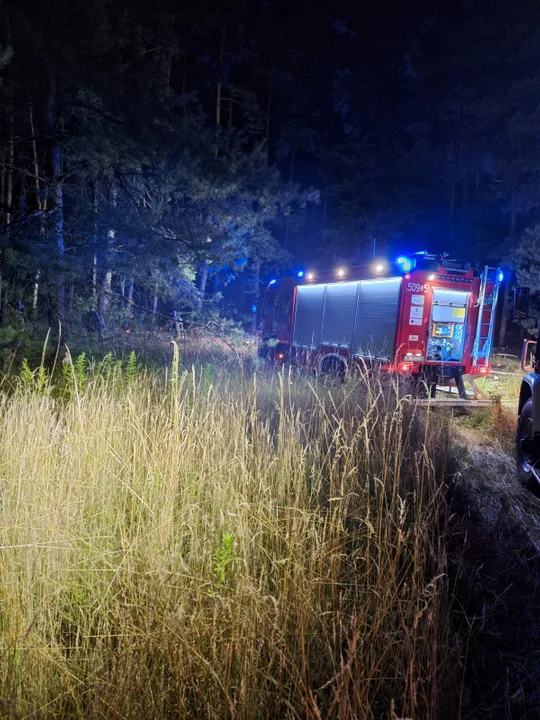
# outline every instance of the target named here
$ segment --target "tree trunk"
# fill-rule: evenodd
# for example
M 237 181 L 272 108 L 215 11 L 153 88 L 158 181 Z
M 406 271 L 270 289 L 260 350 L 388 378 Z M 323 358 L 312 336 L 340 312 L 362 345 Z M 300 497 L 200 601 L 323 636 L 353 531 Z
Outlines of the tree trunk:
M 504 281 L 504 288 L 502 304 L 501 317 L 499 329 L 498 342 L 498 347 L 504 347 L 506 343 L 506 336 L 510 311 L 510 293 L 511 279 L 507 271 L 507 276 Z M 519 181 L 519 177 L 517 174 L 513 182 L 511 199 L 510 214 L 509 241 L 508 245 L 511 249 L 515 247 L 517 215 L 517 194 Z
M 449 219 L 449 251 L 453 249 L 455 233 L 455 220 L 456 208 L 457 186 L 457 180 L 460 155 L 460 130 L 462 110 L 461 104 L 456 114 L 456 119 L 454 131 L 454 137 L 452 147 L 451 185 Z
M 94 252 L 92 262 L 92 308 L 97 309 L 98 295 L 97 283 L 98 281 L 98 256 L 97 252 L 98 244 L 98 224 L 97 222 L 99 199 L 98 179 L 94 179 L 94 192 L 93 207 L 94 217 L 93 240 Z
M 203 301 L 206 291 L 207 282 L 208 278 L 208 269 L 206 265 L 203 265 L 200 270 L 199 289 L 198 296 L 196 302 L 197 309 L 200 313 L 203 307 Z
M 290 220 L 288 215 L 284 219 L 285 226 L 284 239 L 284 246 L 286 250 L 291 251 L 290 244 Z M 288 181 L 291 186 L 293 183 L 295 164 L 295 149 L 293 148 L 290 156 L 289 175 Z
M 183 120 L 185 123 L 186 111 L 186 81 L 185 70 L 182 76 L 182 93 L 183 97 L 182 108 L 182 114 Z
M 7 262 L 6 252 L 11 244 L 11 229 L 13 194 L 13 176 L 14 156 L 13 117 L 13 108 L 10 102 L 7 107 L 8 149 L 8 167 L 5 180 L 5 204 L 6 208 L 5 217 L 5 234 L 4 249 L 2 261 L 2 269 L 0 283 L 2 304 L 1 315 L 1 321 L 2 327 L 6 325 L 9 306 L 9 280 L 10 274 Z
M 289 176 L 288 180 L 291 185 L 293 184 L 294 177 L 295 163 L 295 149 L 293 148 L 291 152 L 289 170 Z
M 265 156 L 266 166 L 268 164 L 270 137 L 271 116 L 272 102 L 272 93 L 273 77 L 273 73 L 271 70 L 268 75 L 267 92 L 267 109 L 266 113 L 265 134 L 265 145 L 266 143 L 265 152 Z
M 29 106 L 29 122 L 31 135 L 32 155 L 34 175 L 34 185 L 36 197 L 36 206 L 40 212 L 44 209 L 42 204 L 40 182 L 36 137 L 32 103 L 30 101 Z M 32 315 L 35 320 L 37 317 L 37 312 L 39 292 L 40 270 L 38 267 L 35 274 L 32 303 Z M 45 237 L 45 227 L 42 221 L 40 224 L 40 235 Z
M 254 292 L 252 306 L 257 306 L 259 295 L 260 273 L 261 265 L 260 261 L 256 261 L 254 269 L 254 276 L 253 280 L 254 284 Z M 251 312 L 251 332 L 255 333 L 257 329 L 257 311 L 253 312 L 253 308 L 250 308 Z
M 506 335 L 508 322 L 509 312 L 510 288 L 510 277 L 505 277 L 503 282 L 504 286 L 501 314 L 501 318 L 499 330 L 498 343 L 498 347 L 501 348 L 505 346 L 506 342 Z
M 104 263 L 104 274 L 100 292 L 99 307 L 99 311 L 105 325 L 110 308 L 110 304 L 113 272 L 109 265 L 110 261 L 110 252 L 114 243 L 116 231 L 110 228 L 107 233 L 107 240 Z M 116 207 L 117 197 L 117 188 L 113 185 L 111 189 L 111 199 L 113 207 Z
M 221 97 L 222 93 L 223 71 L 224 44 L 225 36 L 225 30 L 222 30 L 219 54 L 218 63 L 218 73 L 216 93 L 216 99 L 215 122 L 216 126 L 219 126 L 221 121 Z
M 63 186 L 61 175 L 61 152 L 54 120 L 54 112 L 56 101 L 56 78 L 53 72 L 49 70 L 49 84 L 45 118 L 46 126 L 49 137 L 49 158 L 51 169 L 51 191 L 53 206 L 51 217 L 52 222 L 51 237 L 56 247 L 57 258 L 59 263 L 59 271 L 56 283 L 56 292 L 57 316 L 61 322 L 65 324 L 65 299 L 64 274 L 63 269 L 65 252 L 64 233 Z
M 480 223 L 481 216 L 480 201 L 480 188 L 481 184 L 480 179 L 480 171 L 477 167 L 476 172 L 475 185 L 476 189 L 475 198 L 475 220 L 476 228 L 475 226 L 476 244 L 475 242 L 476 254 L 475 261 L 478 266 L 480 263 L 481 236 Z
M 13 122 L 13 111 L 12 98 L 10 92 L 6 106 L 6 127 L 8 139 L 7 152 L 8 168 L 2 171 L 2 199 L 5 204 L 4 221 L 4 247 L 1 251 L 0 260 L 0 323 L 3 327 L 6 324 L 9 298 L 9 274 L 7 249 L 11 243 L 11 223 L 12 215 L 11 211 L 13 196 L 14 135 Z M 10 17 L 7 13 L 5 17 L 6 29 L 6 38 L 8 45 L 11 41 L 11 30 Z
M 456 170 L 454 160 L 452 162 L 453 168 L 452 168 L 451 191 L 450 205 L 449 218 L 449 247 L 448 249 L 450 253 L 453 248 L 454 243 L 455 227 L 455 217 L 456 195 Z
M 69 284 L 68 303 L 68 310 L 71 315 L 74 306 L 75 294 L 75 282 L 74 284 L 73 282 Z
M 201 273 L 199 289 L 201 294 L 204 295 L 206 291 L 206 287 L 208 278 L 208 270 L 206 266 L 203 266 Z
M 130 278 L 128 282 L 127 299 L 130 304 L 132 304 L 133 300 L 134 280 L 133 278 Z
M 33 291 L 32 306 L 32 314 L 34 319 L 38 318 L 37 317 L 38 300 L 39 292 L 40 271 L 39 268 L 36 272 Z
M 35 126 L 33 116 L 33 110 L 32 103 L 29 103 L 29 121 L 31 136 L 32 156 L 34 175 L 34 185 L 36 196 L 36 203 L 38 210 L 42 210 L 41 196 L 40 191 L 39 166 L 38 159 Z
M 92 307 L 96 309 L 97 297 L 97 268 L 98 262 L 96 252 L 93 256 L 92 275 Z
M 241 313 L 245 313 L 246 295 L 246 269 L 242 269 L 240 276 L 240 299 L 239 297 L 240 311 Z
M 158 290 L 156 286 L 155 291 L 155 293 L 153 297 L 152 308 L 152 318 L 151 322 L 152 328 L 155 328 L 157 325 L 158 298 L 158 293 L 157 295 Z
M 174 48 L 169 48 L 166 62 L 165 85 L 165 89 L 167 92 L 170 88 L 171 73 L 172 67 L 172 63 L 174 56 Z
M 110 297 L 112 285 L 112 270 L 108 267 L 105 271 L 101 285 L 99 303 L 99 312 L 105 324 L 110 307 Z

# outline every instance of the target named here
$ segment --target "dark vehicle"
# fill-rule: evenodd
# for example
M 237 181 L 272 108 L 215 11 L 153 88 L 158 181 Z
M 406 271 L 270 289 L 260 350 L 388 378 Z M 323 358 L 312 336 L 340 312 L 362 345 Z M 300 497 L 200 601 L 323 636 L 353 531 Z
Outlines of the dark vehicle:
M 516 456 L 518 476 L 522 484 L 526 487 L 537 492 L 540 490 L 540 345 L 533 336 L 537 324 L 536 319 L 529 317 L 529 290 L 525 288 L 517 288 L 514 293 L 514 319 L 520 323 L 528 336 L 523 345 L 521 364 L 522 369 L 527 373 L 524 377 L 521 385 L 518 409 L 518 424 L 516 436 Z M 523 325 L 524 321 L 532 321 L 533 325 L 528 328 Z

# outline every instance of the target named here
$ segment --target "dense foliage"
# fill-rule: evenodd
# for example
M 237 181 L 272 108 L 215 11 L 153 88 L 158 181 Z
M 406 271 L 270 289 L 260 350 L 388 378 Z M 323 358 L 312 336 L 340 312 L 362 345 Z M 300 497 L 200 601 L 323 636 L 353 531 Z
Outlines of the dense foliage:
M 301 3 L 265 2 L 254 4 L 157 0 L 150 4 L 129 0 L 58 0 L 45 4 L 5 0 L 0 7 L 0 73 L 3 108 L 0 114 L 1 323 L 5 326 L 21 320 L 54 324 L 57 316 L 73 330 L 83 319 L 88 328 L 134 323 L 134 306 L 145 323 L 173 312 L 214 308 L 233 283 L 240 312 L 248 311 L 265 270 L 282 264 L 370 254 L 396 248 L 444 250 L 478 261 L 515 263 L 512 250 L 521 232 L 538 221 L 538 138 L 540 121 L 535 75 L 539 51 L 538 8 L 534 0 L 440 4 L 384 2 L 364 10 L 349 1 L 305 10 Z

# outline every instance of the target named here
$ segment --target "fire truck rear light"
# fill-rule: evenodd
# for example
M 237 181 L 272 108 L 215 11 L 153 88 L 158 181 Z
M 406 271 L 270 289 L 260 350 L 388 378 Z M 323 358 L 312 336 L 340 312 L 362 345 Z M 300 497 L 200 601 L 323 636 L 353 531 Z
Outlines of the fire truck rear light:
M 406 279 L 410 279 L 410 274 L 408 273 L 404 275 L 405 280 Z
M 410 362 L 402 362 L 398 364 L 398 371 L 403 372 L 407 372 L 411 370 L 412 368 L 412 363 Z
M 308 281 L 311 281 L 315 278 L 314 273 L 310 272 L 308 272 L 306 276 L 306 277 Z
M 479 370 L 481 374 L 487 374 L 488 372 L 488 368 L 486 367 L 479 367 L 481 368 Z
M 430 276 L 429 274 L 428 280 L 432 281 L 435 280 L 436 276 L 435 274 L 431 274 Z

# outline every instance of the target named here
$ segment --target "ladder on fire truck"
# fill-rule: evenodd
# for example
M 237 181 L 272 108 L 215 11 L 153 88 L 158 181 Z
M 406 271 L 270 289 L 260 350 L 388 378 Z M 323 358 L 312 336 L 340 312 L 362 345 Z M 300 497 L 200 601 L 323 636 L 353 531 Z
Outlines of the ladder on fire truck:
M 478 302 L 479 308 L 478 319 L 472 357 L 472 365 L 480 368 L 489 366 L 493 342 L 497 301 L 499 288 L 499 279 L 500 269 L 485 266 L 481 278 L 479 297 Z

